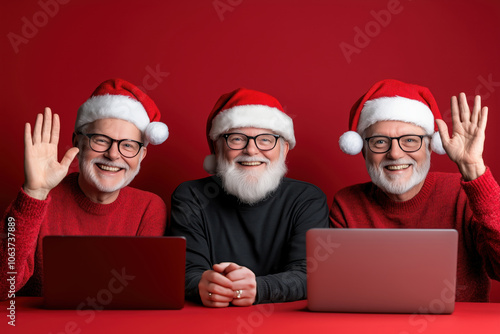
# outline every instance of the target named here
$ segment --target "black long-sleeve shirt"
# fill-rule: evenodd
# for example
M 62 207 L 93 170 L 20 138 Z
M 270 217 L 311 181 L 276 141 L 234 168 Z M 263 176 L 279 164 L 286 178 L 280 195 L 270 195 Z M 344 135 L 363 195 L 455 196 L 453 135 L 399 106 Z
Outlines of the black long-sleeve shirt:
M 219 177 L 211 177 L 182 183 L 172 194 L 171 223 L 171 235 L 186 236 L 187 243 L 186 266 L 186 298 L 199 301 L 198 284 L 204 271 L 211 269 L 213 264 L 224 262 L 233 262 L 251 269 L 256 276 L 257 288 L 256 303 L 295 301 L 306 298 L 306 266 L 305 233 L 312 228 L 328 228 L 328 208 L 325 194 L 317 187 L 308 183 L 287 178 L 283 179 L 279 187 L 266 199 L 254 205 L 243 204 L 235 197 L 224 192 Z

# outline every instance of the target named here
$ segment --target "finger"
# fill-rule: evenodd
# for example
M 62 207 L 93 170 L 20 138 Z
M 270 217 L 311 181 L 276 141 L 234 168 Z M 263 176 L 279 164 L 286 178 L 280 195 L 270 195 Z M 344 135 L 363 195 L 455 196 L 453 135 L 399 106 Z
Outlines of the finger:
M 223 302 L 228 303 L 232 301 L 233 297 L 232 290 L 230 294 L 220 294 L 216 292 L 211 292 L 207 291 L 206 293 L 209 300 L 213 302 Z
M 236 306 L 248 306 L 252 305 L 255 301 L 255 294 L 251 293 L 253 292 L 249 290 L 238 290 L 236 291 L 235 292 L 235 297 L 232 301 L 231 303 Z
M 32 146 L 33 144 L 31 133 L 31 127 L 30 123 L 26 123 L 25 125 L 24 138 L 25 149 Z
M 231 263 L 224 269 L 223 274 L 227 276 L 230 273 L 234 271 L 242 268 L 242 267 L 234 263 Z
M 62 159 L 60 164 L 66 169 L 69 169 L 69 167 L 72 162 L 78 153 L 79 151 L 79 149 L 75 147 L 72 147 L 67 151 Z
M 208 307 L 212 307 L 217 308 L 227 307 L 229 306 L 229 302 L 216 302 L 206 299 L 202 299 L 204 305 Z
M 60 119 L 58 114 L 54 114 L 53 117 L 52 128 L 51 130 L 50 143 L 56 144 L 57 145 L 59 140 L 60 130 Z
M 43 119 L 42 132 L 42 136 L 41 138 L 42 142 L 50 142 L 52 125 L 52 116 L 51 109 L 47 107 L 46 106 Z
M 212 266 L 213 270 L 219 273 L 223 273 L 225 269 L 231 262 L 220 262 L 222 263 L 215 264 Z
M 477 124 L 478 123 L 479 115 L 481 111 L 481 97 L 478 95 L 476 95 L 474 101 L 473 109 L 470 118 L 470 120 L 473 124 Z
M 210 275 L 208 279 L 209 281 L 219 285 L 228 289 L 232 289 L 232 281 L 227 278 L 223 275 L 221 273 L 213 272 L 213 275 Z
M 234 291 L 234 294 L 233 299 L 240 299 L 245 298 L 244 294 L 244 290 L 242 289 L 238 289 Z
M 462 92 L 459 96 L 459 104 L 460 116 L 461 122 L 470 122 L 470 112 L 468 104 L 466 95 Z
M 216 294 L 214 293 L 203 290 L 200 290 L 200 297 L 202 301 L 203 305 L 207 306 L 208 307 L 227 307 L 231 301 L 230 299 Z
M 479 119 L 478 122 L 478 127 L 484 131 L 485 131 L 487 123 L 488 113 L 488 107 L 483 107 L 480 113 Z
M 37 114 L 36 120 L 35 123 L 33 130 L 33 137 L 32 135 L 33 144 L 38 143 L 41 141 L 41 136 L 43 120 L 43 115 L 41 114 Z
M 456 96 L 452 96 L 451 99 L 450 106 L 451 104 L 451 109 L 452 123 L 453 129 L 457 129 L 460 125 L 461 124 L 460 117 L 458 102 L 458 100 Z
M 232 281 L 234 283 L 237 281 L 242 280 L 253 274 L 247 268 L 243 267 L 238 267 L 240 268 L 231 271 L 230 273 L 226 274 L 226 277 Z M 233 283 L 233 287 L 234 289 L 234 285 Z
M 444 121 L 440 119 L 436 119 L 436 123 L 438 127 L 438 129 L 441 139 L 443 143 L 447 142 L 451 139 L 450 138 L 448 130 L 448 127 L 445 121 Z

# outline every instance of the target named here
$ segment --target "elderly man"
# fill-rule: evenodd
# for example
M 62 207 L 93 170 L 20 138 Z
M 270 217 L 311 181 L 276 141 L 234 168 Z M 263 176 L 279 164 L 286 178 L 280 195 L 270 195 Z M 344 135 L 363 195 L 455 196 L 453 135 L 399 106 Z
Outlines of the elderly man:
M 25 181 L 16 198 L 8 208 L 0 229 L 0 234 L 16 239 L 1 238 L 0 258 L 4 260 L 0 265 L 0 298 L 7 298 L 9 272 L 15 271 L 15 288 L 22 295 L 42 295 L 42 238 L 47 235 L 164 235 L 166 224 L 166 205 L 157 195 L 127 186 L 139 172 L 141 161 L 146 157 L 146 144 L 160 144 L 168 138 L 168 127 L 159 121 L 160 113 L 153 101 L 135 86 L 121 79 L 112 79 L 102 83 L 78 110 L 73 139 L 74 147 L 68 150 L 59 163 L 57 154 L 60 126 L 58 114 L 52 115 L 50 108 L 45 109 L 44 115 L 38 114 L 32 134 L 30 124 L 25 126 Z M 70 165 L 76 155 L 79 160 L 80 173 L 66 175 Z M 7 257 L 15 251 L 15 269 L 7 267 Z
M 452 96 L 451 103 L 453 130 L 450 138 L 446 123 L 442 120 L 435 100 L 427 88 L 394 80 L 385 80 L 375 84 L 352 108 L 350 118 L 350 131 L 342 135 L 339 142 L 343 152 L 354 155 L 362 151 L 372 182 L 356 185 L 340 190 L 335 196 L 330 212 L 331 226 L 336 227 L 361 228 L 433 228 L 456 229 L 459 234 L 456 301 L 487 301 L 490 287 L 488 276 L 496 280 L 500 279 L 500 189 L 491 172 L 485 165 L 482 157 L 487 119 L 487 107 L 481 108 L 480 96 L 476 96 L 473 109 L 470 111 L 465 94 L 461 93 L 458 99 Z M 446 153 L 453 162 L 457 164 L 460 174 L 429 172 L 431 150 L 441 154 Z M 437 124 L 439 132 L 435 132 L 434 120 Z
M 185 236 L 187 240 L 186 297 L 210 307 L 224 307 L 229 305 L 246 306 L 259 303 L 292 301 L 306 298 L 306 271 L 305 232 L 311 228 L 328 226 L 328 209 L 324 193 L 314 185 L 284 177 L 287 170 L 285 162 L 288 151 L 295 146 L 295 140 L 292 119 L 284 113 L 280 103 L 273 97 L 263 93 L 241 88 L 220 97 L 208 119 L 207 126 L 207 136 L 212 155 L 207 157 L 204 164 L 205 170 L 214 176 L 181 184 L 172 195 L 171 228 L 174 235 Z

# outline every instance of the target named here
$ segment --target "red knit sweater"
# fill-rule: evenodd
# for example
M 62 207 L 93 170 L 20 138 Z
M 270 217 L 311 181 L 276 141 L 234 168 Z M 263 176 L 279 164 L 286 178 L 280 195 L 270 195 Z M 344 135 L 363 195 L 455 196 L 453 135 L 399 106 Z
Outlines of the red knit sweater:
M 129 187 L 121 189 L 118 198 L 112 203 L 106 205 L 95 203 L 89 200 L 80 189 L 78 185 L 78 173 L 69 174 L 56 188 L 51 191 L 48 198 L 42 201 L 30 197 L 21 189 L 17 197 L 8 207 L 0 229 L 0 235 L 6 235 L 10 232 L 8 228 L 15 224 L 15 230 L 10 236 L 14 236 L 15 240 L 11 239 L 11 246 L 15 245 L 15 269 L 7 268 L 9 248 L 8 239 L 0 238 L 0 299 L 7 299 L 9 292 L 8 272 L 16 271 L 16 291 L 23 288 L 17 295 L 32 295 L 39 296 L 42 292 L 42 238 L 46 235 L 88 235 L 159 236 L 164 235 L 166 224 L 166 207 L 164 201 L 155 194 Z M 15 221 L 9 225 L 9 219 Z
M 464 182 L 459 174 L 437 173 L 429 173 L 421 190 L 414 198 L 404 202 L 391 201 L 377 186 L 370 182 L 345 188 L 336 193 L 330 212 L 331 227 L 366 228 L 433 228 L 456 229 L 459 234 L 456 301 L 488 301 L 490 284 L 488 276 L 500 281 L 500 188 L 488 168 L 486 173 L 474 181 Z

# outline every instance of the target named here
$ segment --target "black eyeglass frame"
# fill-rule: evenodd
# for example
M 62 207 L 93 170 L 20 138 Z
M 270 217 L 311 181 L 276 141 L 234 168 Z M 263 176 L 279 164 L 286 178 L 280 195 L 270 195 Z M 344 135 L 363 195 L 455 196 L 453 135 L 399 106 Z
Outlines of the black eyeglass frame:
M 366 138 L 365 139 L 365 140 L 370 151 L 376 154 L 384 154 L 390 151 L 392 147 L 393 140 L 396 139 L 401 150 L 407 153 L 413 153 L 418 151 L 421 149 L 424 137 L 432 137 L 428 135 L 425 135 L 407 134 L 409 135 L 404 135 L 397 137 L 382 136 L 382 135 L 373 136 Z M 370 148 L 369 140 L 373 138 L 381 138 L 379 137 L 389 139 L 390 144 L 387 150 L 382 152 L 377 152 L 373 151 L 371 147 Z M 419 137 L 420 139 L 420 145 L 417 149 L 413 150 L 406 150 L 401 146 L 400 139 L 404 137 L 410 137 L 408 136 Z
M 117 140 L 110 137 L 106 135 L 97 133 L 88 133 L 88 134 L 80 132 L 78 132 L 75 134 L 87 136 L 89 140 L 89 145 L 92 150 L 99 153 L 103 153 L 109 151 L 111 148 L 114 142 L 117 142 L 117 147 L 119 152 L 123 157 L 128 158 L 132 158 L 136 157 L 139 153 L 142 147 L 144 147 L 144 143 L 135 140 L 129 139 L 125 139 Z M 109 146 L 106 150 L 99 151 L 92 147 L 92 137 L 97 135 L 105 137 L 111 141 L 111 142 Z M 120 148 L 120 144 L 125 141 L 131 141 L 136 143 L 140 146 L 139 147 L 137 151 L 133 156 L 129 156 L 122 153 Z
M 273 150 L 276 146 L 278 139 L 282 136 L 275 134 L 264 133 L 256 136 L 249 136 L 242 133 L 229 133 L 225 134 L 222 134 L 222 136 L 225 140 L 227 147 L 232 150 L 244 150 L 248 145 L 251 139 L 253 139 L 256 146 L 260 151 L 269 151 Z M 232 148 L 229 146 L 228 139 L 230 135 L 241 135 L 246 137 L 247 139 L 246 145 L 243 147 L 238 149 Z M 257 137 L 262 136 L 264 135 L 268 135 L 272 136 L 276 138 L 276 140 L 272 148 L 266 149 L 261 149 L 257 143 Z

